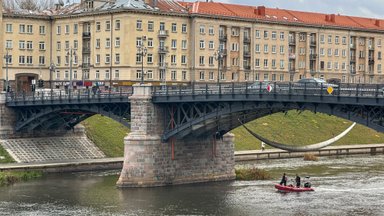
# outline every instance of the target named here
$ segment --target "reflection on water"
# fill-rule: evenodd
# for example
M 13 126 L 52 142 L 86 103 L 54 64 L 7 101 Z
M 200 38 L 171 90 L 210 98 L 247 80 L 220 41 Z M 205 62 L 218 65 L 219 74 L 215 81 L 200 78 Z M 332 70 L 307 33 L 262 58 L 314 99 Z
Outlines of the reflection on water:
M 21 215 L 384 215 L 384 205 L 382 200 L 384 193 L 384 156 L 368 156 L 364 157 L 352 157 L 337 159 L 322 158 L 317 162 L 305 162 L 300 159 L 260 161 L 254 166 L 267 169 L 276 176 L 277 181 L 281 173 L 287 171 L 292 177 L 295 172 L 309 174 L 316 191 L 307 193 L 278 193 L 273 187 L 274 181 L 254 181 L 242 182 L 238 181 L 165 187 L 153 188 L 133 188 L 119 189 L 115 187 L 118 175 L 116 171 L 97 173 L 80 173 L 61 175 L 50 175 L 42 179 L 0 188 L 0 215 L 16 214 Z

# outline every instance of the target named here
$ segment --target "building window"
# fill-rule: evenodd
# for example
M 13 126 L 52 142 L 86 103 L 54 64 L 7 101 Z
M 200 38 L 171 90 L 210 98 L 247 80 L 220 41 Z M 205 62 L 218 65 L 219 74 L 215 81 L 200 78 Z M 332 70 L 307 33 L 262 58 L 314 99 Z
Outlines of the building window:
M 186 55 L 182 55 L 181 58 L 181 64 L 186 64 L 187 62 L 187 60 Z
M 142 29 L 142 21 L 141 20 L 137 20 L 136 23 L 136 29 L 141 31 Z
M 121 27 L 120 20 L 116 20 L 115 23 L 115 30 L 120 30 L 120 25 Z
M 106 43 L 105 47 L 108 48 L 110 48 L 111 43 L 110 38 L 106 38 Z
M 177 78 L 177 72 L 174 70 L 172 70 L 171 73 L 171 80 L 176 80 Z
M 272 53 L 274 53 L 275 55 L 276 51 L 276 45 L 272 45 Z
M 12 64 L 12 55 L 9 55 L 8 53 L 8 58 L 5 58 L 5 62 L 9 64 Z
M 8 33 L 12 33 L 13 31 L 13 25 L 11 24 L 6 24 L 6 32 Z
M 187 71 L 182 71 L 182 80 L 186 80 L 187 78 Z
M 110 31 L 111 29 L 111 21 L 106 21 L 106 31 Z
M 96 22 L 96 31 L 101 31 L 101 23 L 100 22 Z
M 171 64 L 176 64 L 176 55 L 171 55 Z
M 209 35 L 214 35 L 214 28 L 215 27 L 211 26 L 209 28 Z
M 100 48 L 100 39 L 96 39 L 96 45 L 95 43 L 96 49 L 98 49 Z
M 205 41 L 204 40 L 200 40 L 200 41 L 199 45 L 200 49 L 204 49 L 205 47 Z
M 261 37 L 260 34 L 260 30 L 256 30 L 255 34 L 256 36 L 256 38 L 260 38 Z
M 72 33 L 77 34 L 78 32 L 78 24 L 74 24 L 73 28 L 74 26 L 74 31 L 73 29 L 74 32 Z
M 110 71 L 109 70 L 105 70 L 105 79 L 110 79 Z
M 205 26 L 204 25 L 200 25 L 199 32 L 200 30 L 200 34 L 205 34 Z
M 20 50 L 24 50 L 25 48 L 25 41 L 19 41 L 19 48 Z
M 153 32 L 154 30 L 154 22 L 152 21 L 148 21 L 148 31 Z
M 26 29 L 25 30 L 25 25 L 24 24 L 20 24 L 19 27 L 19 33 L 25 33 Z
M 264 53 L 268 53 L 268 44 L 265 44 L 264 47 Z
M 331 44 L 332 42 L 332 35 L 328 35 L 328 44 Z
M 148 38 L 147 43 L 148 48 L 149 47 L 153 47 L 153 38 Z
M 74 43 L 74 48 L 73 46 L 74 49 L 78 49 L 78 40 L 74 40 L 73 45 Z
M 31 41 L 27 41 L 27 49 L 29 50 L 33 50 L 33 42 Z
M 101 71 L 97 70 L 95 72 L 95 79 L 98 79 L 96 80 L 100 79 L 100 72 Z
M 69 25 L 65 25 L 65 34 L 69 34 L 70 33 L 70 29 Z
M 204 56 L 200 56 L 199 59 L 199 63 L 200 65 L 204 65 Z
M 209 74 L 209 80 L 214 80 L 214 72 L 210 71 Z
M 268 31 L 264 31 L 264 39 L 268 39 Z
M 275 40 L 277 39 L 277 35 L 276 31 L 272 31 L 272 39 Z
M 45 42 L 41 41 L 40 43 L 39 41 L 39 50 L 45 50 Z
M 70 46 L 69 41 L 65 41 L 65 49 L 68 50 L 69 50 Z
M 174 34 L 175 33 L 177 32 L 177 24 L 176 23 L 172 23 L 171 30 Z
M 57 65 L 60 66 L 61 64 L 61 56 L 57 56 L 56 59 L 57 57 Z
M 147 62 L 148 64 L 152 64 L 153 62 L 153 54 L 149 54 L 151 53 L 147 54 Z
M 77 70 L 74 70 L 73 73 L 73 77 L 76 81 L 77 77 Z
M 182 48 L 183 50 L 187 49 L 187 40 L 182 40 Z
M 153 71 L 152 70 L 148 70 L 147 73 L 147 79 L 153 79 Z
M 280 48 L 280 54 L 284 54 L 284 45 L 281 45 Z
M 106 54 L 105 63 L 108 64 L 110 63 L 110 54 Z
M 28 34 L 32 34 L 33 32 L 33 26 L 31 25 L 27 25 L 27 32 Z
M 284 40 L 285 39 L 285 35 L 284 32 L 280 32 L 280 40 Z
M 39 34 L 44 35 L 46 33 L 45 28 L 45 26 L 39 26 Z
M 116 37 L 115 40 L 115 47 L 120 47 L 120 37 Z
M 19 56 L 19 64 L 25 64 L 25 56 Z
M 187 24 L 182 24 L 182 33 L 186 33 L 187 31 Z
M 119 70 L 115 70 L 114 77 L 116 79 L 120 78 L 119 77 Z
M 204 80 L 205 79 L 204 75 L 205 77 L 204 71 L 200 71 L 199 76 L 200 80 Z
M 12 49 L 13 45 L 12 44 L 12 40 L 6 40 L 6 47 L 5 45 L 6 49 Z
M 96 58 L 95 62 L 96 64 L 100 64 L 100 54 L 96 54 Z
M 120 55 L 121 54 L 117 53 L 115 55 L 115 63 L 118 64 L 120 63 Z
M 171 47 L 172 49 L 176 49 L 177 47 L 177 40 L 176 39 L 172 39 L 171 43 Z

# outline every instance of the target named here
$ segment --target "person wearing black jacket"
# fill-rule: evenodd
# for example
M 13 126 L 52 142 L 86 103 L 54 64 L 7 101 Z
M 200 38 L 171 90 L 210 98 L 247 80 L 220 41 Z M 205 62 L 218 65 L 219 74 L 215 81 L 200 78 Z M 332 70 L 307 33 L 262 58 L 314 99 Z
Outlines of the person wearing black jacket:
M 296 173 L 296 178 L 295 179 L 296 183 L 296 187 L 298 187 L 299 188 L 301 184 L 301 180 L 300 175 L 299 177 Z
M 281 180 L 280 185 L 282 185 L 286 186 L 287 180 L 286 174 L 284 173 Z

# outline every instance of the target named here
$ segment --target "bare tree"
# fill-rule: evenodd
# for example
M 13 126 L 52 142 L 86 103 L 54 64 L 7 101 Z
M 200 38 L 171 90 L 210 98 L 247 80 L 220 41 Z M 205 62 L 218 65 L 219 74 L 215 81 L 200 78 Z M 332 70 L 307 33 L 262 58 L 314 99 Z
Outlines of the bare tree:
M 52 8 L 56 2 L 56 0 L 4 0 L 2 1 L 4 9 L 8 10 L 21 9 L 35 11 L 39 11 L 44 10 L 50 8 Z

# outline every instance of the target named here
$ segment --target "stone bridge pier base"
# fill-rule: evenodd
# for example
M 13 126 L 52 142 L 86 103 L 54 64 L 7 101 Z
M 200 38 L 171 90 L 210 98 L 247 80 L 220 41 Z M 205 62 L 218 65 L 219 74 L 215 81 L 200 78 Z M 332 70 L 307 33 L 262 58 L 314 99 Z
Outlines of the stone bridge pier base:
M 134 93 L 131 97 L 131 133 L 125 137 L 124 142 L 125 147 L 124 154 L 124 162 L 120 177 L 117 183 L 118 187 L 144 187 L 161 186 L 175 184 L 182 184 L 213 181 L 230 180 L 235 179 L 234 164 L 235 166 L 234 153 L 234 138 L 233 134 L 226 134 L 222 140 L 214 140 L 213 137 L 197 137 L 193 139 L 174 140 L 164 143 L 160 140 L 164 129 L 164 118 L 165 112 L 160 105 L 152 104 L 151 85 L 138 85 L 134 87 Z
M 15 131 L 14 130 L 13 125 L 15 125 L 16 120 L 16 116 L 14 112 L 4 104 L 6 104 L 6 92 L 0 92 L 0 139 L 4 139 L 14 135 Z

